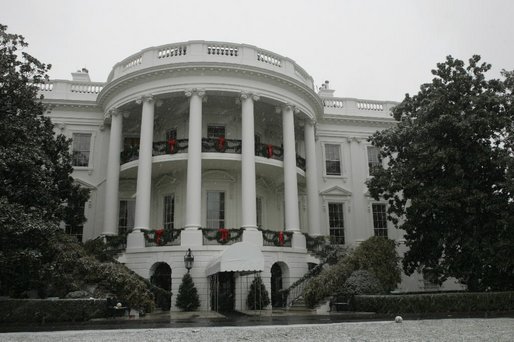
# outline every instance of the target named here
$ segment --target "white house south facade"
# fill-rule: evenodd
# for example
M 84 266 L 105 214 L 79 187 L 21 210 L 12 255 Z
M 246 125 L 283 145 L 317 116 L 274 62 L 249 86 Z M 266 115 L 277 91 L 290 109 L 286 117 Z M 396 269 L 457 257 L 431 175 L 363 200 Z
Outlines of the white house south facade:
M 261 276 L 275 306 L 282 305 L 278 294 L 304 275 L 317 260 L 310 252 L 315 246 L 316 237 L 327 236 L 332 243 L 354 245 L 374 235 L 386 236 L 402 244 L 402 232 L 393 228 L 385 218 L 386 204 L 370 197 L 365 184 L 371 167 L 378 162 L 377 152 L 366 139 L 375 132 L 395 124 L 390 112 L 395 103 L 390 102 L 334 97 L 327 81 L 319 90 L 315 88 L 312 77 L 293 60 L 251 45 L 201 41 L 190 41 L 145 49 L 115 64 L 106 82 L 91 82 L 86 69 L 73 74 L 73 80 L 53 80 L 41 87 L 51 118 L 59 132 L 73 139 L 73 175 L 78 182 L 92 191 L 84 209 L 87 220 L 82 227 L 63 227 L 83 241 L 103 236 L 127 235 L 127 246 L 119 260 L 145 278 L 171 277 L 171 291 L 176 295 L 183 275 L 190 271 L 200 296 L 201 310 L 245 309 L 248 285 L 257 273 Z M 405 277 L 398 290 L 418 291 L 431 287 L 420 277 Z M 183 257 L 189 249 L 194 257 L 193 267 L 187 271 Z

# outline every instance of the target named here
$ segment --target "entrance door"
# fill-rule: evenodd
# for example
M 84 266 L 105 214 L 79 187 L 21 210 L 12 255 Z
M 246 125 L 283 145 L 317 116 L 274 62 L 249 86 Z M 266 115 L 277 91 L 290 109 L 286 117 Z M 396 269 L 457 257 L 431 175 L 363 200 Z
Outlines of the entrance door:
M 211 277 L 211 306 L 212 310 L 219 312 L 230 312 L 234 311 L 235 297 L 235 281 L 233 272 L 223 272 L 219 273 Z
M 271 269 L 271 291 L 272 303 L 272 307 L 283 307 L 283 300 L 282 295 L 279 291 L 283 289 L 282 274 L 282 270 L 278 263 L 274 263 Z
M 163 262 L 159 263 L 155 269 L 154 273 L 151 277 L 150 280 L 152 284 L 163 289 L 167 291 L 171 291 L 171 269 L 169 265 Z M 165 311 L 169 311 L 171 306 L 171 297 L 162 295 L 159 292 L 155 299 L 156 306 L 160 308 Z

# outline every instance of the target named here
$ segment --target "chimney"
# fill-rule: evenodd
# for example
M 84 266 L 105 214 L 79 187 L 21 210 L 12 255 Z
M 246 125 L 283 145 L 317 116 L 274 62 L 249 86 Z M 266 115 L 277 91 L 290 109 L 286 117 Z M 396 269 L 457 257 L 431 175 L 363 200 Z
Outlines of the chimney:
M 76 72 L 71 73 L 73 82 L 74 81 L 83 82 L 91 82 L 88 71 L 86 68 L 81 68 L 83 69 L 79 70 Z
M 324 97 L 334 97 L 333 93 L 334 95 L 335 90 L 331 89 L 330 89 L 328 80 L 326 80 L 321 86 L 319 89 L 318 94 L 319 96 Z

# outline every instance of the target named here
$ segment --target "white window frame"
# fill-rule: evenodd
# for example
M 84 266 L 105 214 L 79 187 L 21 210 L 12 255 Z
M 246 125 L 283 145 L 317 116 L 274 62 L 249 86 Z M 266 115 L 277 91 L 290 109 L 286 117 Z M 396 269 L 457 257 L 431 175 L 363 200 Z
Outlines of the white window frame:
M 96 134 L 94 131 L 82 130 L 74 130 L 70 132 L 72 141 L 70 148 L 70 152 L 72 156 L 72 165 L 75 171 L 76 170 L 92 170 L 94 165 L 93 161 L 94 155 L 94 143 L 96 139 Z M 89 153 L 88 164 L 87 166 L 77 166 L 73 165 L 73 151 L 74 153 L 73 144 L 73 136 L 77 134 L 83 134 L 90 135 Z
M 223 190 L 206 190 L 205 195 L 205 223 L 206 221 L 205 227 L 208 228 L 227 228 L 227 201 L 228 195 L 227 197 L 227 192 Z M 218 227 L 210 227 L 209 225 L 208 208 L 208 194 L 210 193 L 223 193 L 223 224 Z M 222 219 L 218 219 L 219 222 Z
M 120 230 L 121 226 L 119 225 L 121 210 L 121 203 L 122 201 L 129 202 L 133 202 L 134 210 L 134 226 L 135 224 L 135 198 L 120 198 L 119 200 L 118 219 L 118 223 L 117 221 L 118 227 L 118 233 L 120 233 Z M 126 231 L 124 232 L 129 233 L 135 228 L 133 226 L 132 229 L 129 229 L 128 226 L 125 226 L 126 230 Z
M 175 214 L 176 204 L 176 197 L 174 193 L 167 193 L 162 196 L 162 228 L 166 229 L 167 228 L 167 224 L 171 223 L 171 229 L 175 229 L 176 227 L 176 218 Z M 171 197 L 172 201 L 172 211 L 171 215 L 172 217 L 172 221 L 167 223 L 166 220 L 167 213 L 166 212 L 166 199 L 167 197 Z
M 389 238 L 389 224 L 387 218 L 387 204 L 382 202 L 371 202 L 370 205 L 370 209 L 371 223 L 373 231 L 373 236 L 380 236 L 384 237 Z M 377 228 L 375 225 L 375 213 L 373 209 L 373 207 L 379 205 L 384 207 L 385 223 L 385 228 L 381 227 Z M 385 231 L 385 235 L 377 234 L 378 231 Z
M 330 205 L 333 204 L 342 205 L 343 225 L 342 229 L 343 233 L 343 245 L 347 244 L 347 229 L 348 231 L 347 224 L 348 217 L 347 210 L 347 205 L 346 201 L 335 200 L 327 199 L 326 204 L 326 210 L 327 234 L 330 238 L 332 235 L 331 236 L 330 216 Z
M 368 171 L 367 172 L 368 176 L 371 177 L 371 169 L 369 163 L 370 165 L 369 157 L 369 153 L 370 149 L 377 149 L 378 153 L 380 151 L 378 148 L 372 145 L 367 145 L 366 148 L 366 166 Z M 382 162 L 383 161 L 378 160 L 378 165 L 383 165 Z
M 340 178 L 344 177 L 343 160 L 343 153 L 341 144 L 334 142 L 324 142 L 322 151 L 323 153 L 323 162 L 324 176 L 330 178 Z M 339 150 L 339 165 L 340 173 L 338 174 L 328 174 L 327 171 L 327 155 L 326 151 L 327 145 L 337 146 Z

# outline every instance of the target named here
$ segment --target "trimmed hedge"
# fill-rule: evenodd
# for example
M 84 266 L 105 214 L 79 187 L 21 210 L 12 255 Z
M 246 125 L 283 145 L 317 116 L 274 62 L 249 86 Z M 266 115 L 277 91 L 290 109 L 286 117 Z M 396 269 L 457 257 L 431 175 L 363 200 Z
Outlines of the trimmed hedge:
M 363 312 L 370 312 L 392 314 L 419 313 L 417 314 L 434 313 L 463 312 L 485 312 L 514 311 L 514 292 L 485 292 L 479 293 L 459 292 L 457 293 L 408 294 L 390 295 L 358 295 L 353 298 L 352 303 L 353 310 Z
M 43 324 L 46 322 L 72 322 L 85 321 L 94 318 L 106 317 L 107 313 L 107 305 L 105 299 L 57 299 L 53 300 L 49 299 L 0 299 L 0 322 L 5 323 L 38 323 Z

